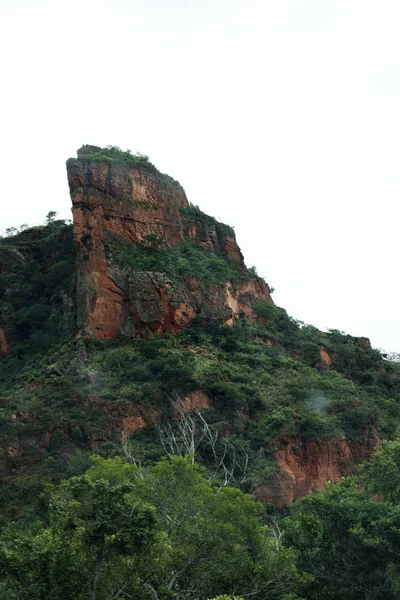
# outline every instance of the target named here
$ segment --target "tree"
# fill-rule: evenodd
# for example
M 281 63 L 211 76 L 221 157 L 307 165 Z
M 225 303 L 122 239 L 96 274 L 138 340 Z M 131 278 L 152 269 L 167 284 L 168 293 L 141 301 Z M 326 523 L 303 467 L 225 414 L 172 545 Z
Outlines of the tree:
M 17 228 L 13 227 L 9 227 L 11 228 L 6 228 L 5 232 L 6 234 L 6 236 L 12 236 L 17 234 L 18 232 Z
M 214 486 L 204 475 L 204 470 L 191 462 L 190 457 L 184 458 L 174 456 L 170 459 L 159 462 L 141 482 L 145 500 L 152 498 L 163 524 L 171 549 L 168 559 L 168 569 L 159 577 L 151 581 L 154 588 L 166 588 L 174 592 L 178 598 L 205 598 L 224 593 L 234 596 L 251 594 L 253 598 L 280 598 L 291 587 L 296 587 L 298 579 L 293 553 L 280 546 L 276 546 L 275 541 L 260 518 L 262 507 L 251 497 L 234 488 Z
M 9 600 L 52 600 L 59 597 L 68 600 L 110 600 L 120 598 L 137 598 L 141 600 L 189 600 L 212 598 L 222 593 L 234 597 L 251 595 L 255 600 L 282 599 L 297 588 L 299 577 L 294 562 L 294 553 L 275 541 L 260 518 L 261 507 L 252 497 L 232 488 L 225 487 L 221 490 L 204 477 L 203 470 L 188 458 L 175 457 L 169 460 L 163 460 L 147 471 L 123 462 L 121 458 L 107 459 L 94 456 L 92 465 L 84 475 L 72 478 L 47 491 L 49 503 L 49 526 L 38 525 L 25 532 L 9 529 L 0 545 L 0 597 Z
M 0 547 L 0 575 L 5 597 L 30 600 L 48 598 L 64 598 L 73 600 L 113 598 L 117 585 L 121 588 L 132 561 L 140 562 L 157 539 L 157 517 L 154 507 L 132 494 L 134 483 L 127 478 L 123 479 L 100 478 L 86 474 L 63 482 L 56 488 L 48 488 L 50 525 L 46 529 L 39 525 L 25 533 L 9 530 L 3 538 Z M 128 470 L 122 468 L 117 458 L 114 462 L 115 470 L 126 474 Z M 94 475 L 100 470 L 95 464 Z M 132 466 L 126 465 L 132 474 Z M 107 467 L 102 474 L 107 476 Z
M 47 225 L 53 224 L 58 213 L 55 211 L 49 211 L 45 218 L 46 224 Z
M 189 456 L 193 464 L 200 454 L 208 454 L 212 471 L 211 482 L 219 484 L 221 488 L 231 484 L 243 484 L 247 478 L 247 469 L 249 461 L 249 455 L 243 444 L 236 448 L 234 444 L 220 435 L 219 424 L 213 426 L 208 423 L 198 408 L 193 405 L 190 401 L 177 398 L 174 404 L 177 419 L 172 423 L 168 421 L 162 424 L 157 423 L 156 427 L 163 449 L 168 457 L 178 456 L 182 457 Z
M 336 485 L 331 485 L 322 492 L 317 492 L 296 502 L 292 508 L 290 517 L 285 520 L 283 526 L 285 543 L 298 551 L 298 565 L 301 571 L 308 573 L 312 577 L 305 586 L 305 596 L 310 600 L 388 600 L 398 598 L 400 567 L 400 507 L 377 501 L 366 491 L 362 492 L 354 479 L 347 479 Z
M 90 476 L 74 477 L 63 483 L 51 501 L 51 513 L 53 530 L 64 539 L 66 544 L 79 545 L 84 553 L 89 559 L 90 599 L 95 600 L 103 569 L 117 566 L 126 556 L 131 560 L 151 546 L 155 536 L 156 514 L 153 506 L 135 497 L 133 483 L 129 481 L 113 484 L 105 479 L 94 479 Z
M 373 494 L 377 494 L 386 500 L 398 503 L 400 502 L 400 440 L 381 442 L 380 446 L 378 451 L 372 455 L 371 459 L 363 465 L 362 472 L 367 489 Z

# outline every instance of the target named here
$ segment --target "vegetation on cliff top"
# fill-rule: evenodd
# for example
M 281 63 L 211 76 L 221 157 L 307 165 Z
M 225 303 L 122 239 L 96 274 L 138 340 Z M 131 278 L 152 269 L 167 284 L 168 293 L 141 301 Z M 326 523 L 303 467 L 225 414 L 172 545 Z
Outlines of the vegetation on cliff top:
M 182 187 L 179 182 L 167 174 L 159 172 L 148 156 L 139 152 L 133 154 L 130 149 L 123 150 L 117 146 L 109 145 L 104 148 L 88 145 L 83 145 L 77 152 L 78 159 L 72 158 L 68 159 L 67 163 L 75 163 L 80 160 L 87 160 L 91 162 L 105 162 L 110 164 L 123 165 L 129 167 L 138 166 L 154 169 L 169 186 L 180 188 Z
M 87 159 L 96 162 L 105 162 L 119 164 L 124 164 L 128 166 L 138 165 L 153 166 L 148 156 L 140 153 L 133 154 L 130 150 L 123 150 L 117 146 L 110 145 L 104 148 L 86 145 L 82 147 L 77 151 L 78 159 Z

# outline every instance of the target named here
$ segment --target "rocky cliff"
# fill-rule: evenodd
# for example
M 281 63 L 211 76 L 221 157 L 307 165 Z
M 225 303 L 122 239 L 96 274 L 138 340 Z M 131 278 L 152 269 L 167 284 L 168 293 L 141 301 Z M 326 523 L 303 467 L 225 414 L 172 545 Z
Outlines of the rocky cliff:
M 201 412 L 226 456 L 236 484 L 254 492 L 265 505 L 283 506 L 312 491 L 355 471 L 356 465 L 370 455 L 380 438 L 395 437 L 400 419 L 400 368 L 372 348 L 367 338 L 353 338 L 335 330 L 327 334 L 298 322 L 273 304 L 267 284 L 246 267 L 232 229 L 190 205 L 180 184 L 157 170 L 146 158 L 118 150 L 85 146 L 66 164 L 73 208 L 73 225 L 49 217 L 46 225 L 25 230 L 0 240 L 0 474 L 4 481 L 0 496 L 21 510 L 21 485 L 34 505 L 44 482 L 83 471 L 89 451 L 115 455 L 121 452 L 121 436 L 147 465 L 165 453 L 156 430 L 159 425 L 173 428 L 180 415 L 177 406 Z M 205 446 L 198 457 L 209 470 L 215 469 L 215 455 Z
M 85 146 L 78 151 L 78 157 L 67 161 L 68 178 L 73 207 L 74 238 L 77 250 L 78 271 L 77 294 L 78 326 L 85 334 L 100 339 L 114 338 L 122 334 L 130 336 L 144 335 L 150 332 L 176 332 L 189 325 L 193 318 L 217 319 L 230 324 L 234 316 L 242 313 L 253 317 L 252 304 L 263 300 L 272 302 L 268 288 L 262 280 L 254 276 L 247 270 L 232 230 L 190 206 L 183 188 L 174 179 L 160 173 L 146 158 L 134 156 L 114 149 L 104 150 L 91 146 Z M 171 267 L 165 270 L 165 262 L 180 261 L 179 250 L 183 255 L 192 249 L 190 241 L 206 251 L 210 251 L 231 267 L 229 279 L 208 282 L 202 281 L 195 272 L 181 273 L 180 277 L 170 275 Z M 157 270 L 150 270 L 141 262 L 152 253 Z M 173 256 L 167 256 L 170 248 L 178 249 Z M 124 248 L 124 257 L 117 256 Z M 220 266 L 215 262 L 216 273 Z
M 256 498 L 265 505 L 273 505 L 278 507 L 289 506 L 297 499 L 302 497 L 314 490 L 323 490 L 327 482 L 336 483 L 343 477 L 347 477 L 354 474 L 356 466 L 368 458 L 377 447 L 378 439 L 376 431 L 372 430 L 364 439 L 351 443 L 347 439 L 319 440 L 304 442 L 298 440 L 277 440 L 275 453 L 278 467 L 277 473 L 273 474 L 268 480 L 257 485 L 254 491 Z

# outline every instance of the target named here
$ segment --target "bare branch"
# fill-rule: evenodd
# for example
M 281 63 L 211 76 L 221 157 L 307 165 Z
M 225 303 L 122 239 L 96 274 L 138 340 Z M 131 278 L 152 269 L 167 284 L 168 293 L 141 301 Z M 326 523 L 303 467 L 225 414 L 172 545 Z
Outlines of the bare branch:
M 280 529 L 278 523 L 274 518 L 272 521 L 272 525 L 273 525 L 270 529 L 272 533 L 275 540 L 276 550 L 278 550 L 280 546 L 283 533 Z
M 140 461 L 133 455 L 129 446 L 128 438 L 127 437 L 125 432 L 122 432 L 122 445 L 123 451 L 128 461 L 135 465 L 138 469 L 138 473 L 141 478 L 144 478 L 143 474 L 140 469 L 141 465 Z
M 218 492 L 225 487 L 234 482 L 239 485 L 246 481 L 246 475 L 250 456 L 243 447 L 237 450 L 232 443 L 219 435 L 218 424 L 211 425 L 207 422 L 199 409 L 192 403 L 188 399 L 184 400 L 177 398 L 173 404 L 178 417 L 174 423 L 155 424 L 164 451 L 168 457 L 190 455 L 193 463 L 200 451 L 211 451 L 214 464 L 214 472 L 211 478 L 212 484 L 219 482 Z M 234 477 L 238 473 L 238 480 Z

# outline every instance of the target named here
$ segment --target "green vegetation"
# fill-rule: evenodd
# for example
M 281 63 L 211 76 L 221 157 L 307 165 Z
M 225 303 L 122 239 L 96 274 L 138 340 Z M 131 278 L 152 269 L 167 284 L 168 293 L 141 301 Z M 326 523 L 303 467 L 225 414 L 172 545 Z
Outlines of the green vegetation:
M 256 599 L 289 600 L 397 600 L 400 588 L 400 504 L 399 471 L 400 440 L 386 445 L 364 467 L 358 480 L 354 477 L 297 501 L 285 518 L 268 517 L 253 497 L 231 487 L 214 485 L 203 468 L 193 463 L 192 456 L 174 456 L 148 467 L 141 467 L 118 458 L 106 459 L 92 455 L 91 466 L 81 475 L 70 478 L 55 486 L 48 485 L 42 495 L 43 519 L 23 528 L 12 523 L 4 530 L 0 542 L 0 597 L 9 600 L 41 600 L 47 598 L 64 598 L 68 600 L 109 600 L 123 596 L 142 599 L 189 600 L 200 598 L 230 599 L 250 596 Z M 392 466 L 396 464 L 396 483 L 387 491 L 388 477 L 393 474 Z
M 77 151 L 78 159 L 72 158 L 68 159 L 67 164 L 74 165 L 79 165 L 80 161 L 87 160 L 94 163 L 99 162 L 105 162 L 109 164 L 127 166 L 139 166 L 152 169 L 158 171 L 152 163 L 147 155 L 140 153 L 132 153 L 130 149 L 123 150 L 117 146 L 110 145 L 103 148 L 92 146 L 83 146 Z M 169 187 L 182 189 L 179 182 L 167 174 L 158 172 L 159 176 Z
M 17 448 L 6 456 L 7 471 L 13 474 L 2 487 L 3 522 L 11 518 L 28 522 L 35 516 L 40 518 L 43 508 L 37 496 L 45 481 L 56 481 L 65 476 L 81 474 L 87 466 L 87 457 L 94 445 L 104 457 L 122 453 L 120 434 L 121 415 L 131 415 L 139 405 L 149 415 L 155 410 L 163 423 L 170 420 L 176 398 L 182 398 L 192 391 L 201 390 L 210 397 L 211 407 L 201 412 L 213 432 L 221 436 L 229 429 L 232 446 L 228 451 L 228 461 L 235 449 L 238 458 L 244 453 L 248 462 L 245 473 L 235 471 L 233 478 L 243 491 L 250 491 L 261 481 L 268 482 L 276 470 L 274 451 L 275 439 L 296 439 L 304 442 L 346 438 L 352 443 L 372 448 L 376 433 L 391 440 L 397 435 L 400 397 L 398 366 L 382 359 L 376 363 L 373 381 L 358 382 L 358 363 L 364 364 L 367 356 L 375 360 L 375 351 L 352 341 L 354 381 L 333 370 L 318 368 L 320 343 L 337 348 L 337 334 L 323 334 L 312 328 L 300 325 L 278 309 L 272 308 L 264 325 L 238 319 L 234 327 L 194 322 L 193 326 L 176 335 L 155 335 L 147 339 L 120 339 L 109 342 L 69 342 L 43 347 L 25 347 L 24 343 L 14 345 L 8 357 L 0 361 L 0 397 L 7 398 L 0 412 L 0 426 L 4 449 Z M 129 441 L 131 452 L 147 467 L 166 454 L 156 428 L 150 426 L 133 434 Z M 211 475 L 218 463 L 206 443 L 198 448 L 198 460 Z
M 180 334 L 99 342 L 76 337 L 74 294 L 75 258 L 71 227 L 49 212 L 45 226 L 16 230 L 0 241 L 0 326 L 13 328 L 13 343 L 7 357 L 0 359 L 0 433 L 2 461 L 0 567 L 0 600 L 101 600 L 124 599 L 195 600 L 241 598 L 281 600 L 393 600 L 399 597 L 400 483 L 400 366 L 371 348 L 367 340 L 332 331 L 327 334 L 293 319 L 283 310 L 263 301 L 254 306 L 257 323 L 239 315 L 232 327 L 197 319 Z M 383 440 L 379 452 L 360 468 L 358 475 L 296 502 L 291 508 L 260 507 L 247 492 L 276 480 L 276 444 L 292 441 L 299 445 L 346 439 L 352 450 L 372 451 L 377 435 Z M 210 294 L 221 280 L 237 281 L 255 275 L 236 268 L 221 253 L 206 251 L 200 243 L 188 240 L 170 249 L 154 234 L 137 248 L 107 240 L 107 260 L 129 270 L 162 272 L 176 284 L 194 276 Z M 200 228 L 219 230 L 219 240 L 230 232 L 193 206 L 181 211 Z M 184 400 L 201 391 L 209 407 L 186 414 Z M 148 426 L 129 435 L 129 422 L 143 418 Z M 109 149 L 111 159 L 118 160 L 120 149 Z
M 208 215 L 201 211 L 199 207 L 191 204 L 189 206 L 181 208 L 180 211 L 182 216 L 183 222 L 195 223 L 197 226 L 201 225 L 209 229 L 215 229 L 223 237 L 230 236 L 234 236 L 234 229 L 230 226 L 225 224 L 218 221 L 214 218 Z
M 62 482 L 60 486 L 46 490 L 48 523 L 35 523 L 26 533 L 11 527 L 5 532 L 0 545 L 0 598 L 27 600 L 51 598 L 106 600 L 118 597 L 176 599 L 213 597 L 220 592 L 228 594 L 250 594 L 257 599 L 269 598 L 281 599 L 288 598 L 287 589 L 295 590 L 301 579 L 296 570 L 293 551 L 275 543 L 274 538 L 260 519 L 261 506 L 237 489 L 213 487 L 200 468 L 187 459 L 175 457 L 169 461 L 163 461 L 146 470 L 124 463 L 120 459 L 106 460 L 93 456 L 93 464 L 86 474 Z
M 106 248 L 107 256 L 109 261 L 123 268 L 129 268 L 135 271 L 150 271 L 162 273 L 176 283 L 191 277 L 197 280 L 207 287 L 218 285 L 222 281 L 233 281 L 250 279 L 252 275 L 245 271 L 236 268 L 228 259 L 202 247 L 197 241 L 187 239 L 173 247 L 166 247 L 158 237 L 153 235 L 147 237 L 143 244 L 135 247 L 126 243 L 117 243 L 109 239 Z
M 100 148 L 89 146 L 85 146 L 78 151 L 78 156 L 80 159 L 84 158 L 94 162 L 105 162 L 117 164 L 153 166 L 148 156 L 140 153 L 132 154 L 130 150 L 123 150 L 116 146 L 109 145 L 105 148 Z
M 395 440 L 393 441 L 385 441 L 381 442 L 379 452 L 375 453 L 368 462 L 362 466 L 361 471 L 366 486 L 369 492 L 378 496 L 386 501 L 393 503 L 400 504 L 400 441 Z
M 174 188 L 182 189 L 182 187 L 180 183 L 169 175 L 165 173 L 160 173 L 161 178 L 171 187 Z
M 400 590 L 400 489 L 399 485 L 400 463 L 400 442 L 396 441 L 386 445 L 364 466 L 361 479 L 349 478 L 335 486 L 329 485 L 325 492 L 318 492 L 295 503 L 292 508 L 290 517 L 282 521 L 285 545 L 298 551 L 297 563 L 301 571 L 310 577 L 303 589 L 304 596 L 309 599 L 356 600 L 363 598 L 385 600 L 398 599 Z M 371 496 L 371 492 L 379 496 Z
M 258 443 L 272 443 L 276 436 L 298 436 L 305 439 L 323 439 L 372 435 L 373 425 L 370 418 L 384 422 L 386 405 L 383 400 L 388 393 L 383 389 L 377 399 L 377 389 L 360 388 L 334 371 L 318 371 L 287 353 L 284 348 L 274 345 L 270 346 L 266 341 L 280 338 L 274 331 L 276 324 L 272 323 L 270 329 L 251 324 L 244 320 L 238 320 L 234 328 L 212 324 L 206 329 L 199 324 L 175 336 L 155 337 L 148 340 L 138 340 L 134 343 L 118 341 L 107 345 L 93 343 L 88 368 L 97 374 L 96 385 L 102 397 L 113 399 L 122 397 L 133 402 L 166 407 L 166 397 L 182 396 L 193 390 L 202 389 L 214 400 L 210 415 L 216 420 L 229 420 L 233 431 L 251 441 L 255 437 L 254 451 L 258 450 Z M 353 419 L 357 420 L 358 427 L 353 426 Z M 301 339 L 301 328 L 297 335 Z
M 2 266 L 2 273 L 0 277 L 0 313 L 7 323 L 7 315 L 13 320 L 15 327 L 15 338 L 26 346 L 44 347 L 71 334 L 75 326 L 75 312 L 73 294 L 75 267 L 75 253 L 72 237 L 72 227 L 61 220 L 55 220 L 56 213 L 52 212 L 47 217 L 47 225 L 26 229 L 0 240 L 0 258 Z

